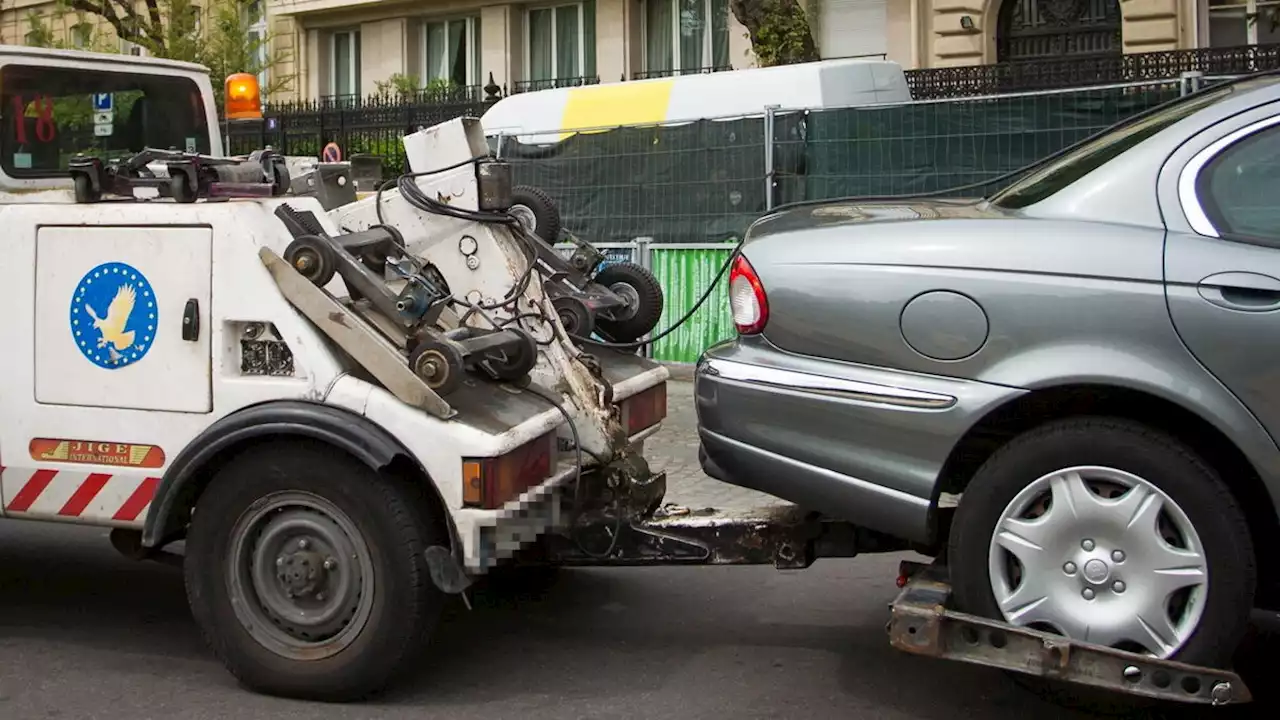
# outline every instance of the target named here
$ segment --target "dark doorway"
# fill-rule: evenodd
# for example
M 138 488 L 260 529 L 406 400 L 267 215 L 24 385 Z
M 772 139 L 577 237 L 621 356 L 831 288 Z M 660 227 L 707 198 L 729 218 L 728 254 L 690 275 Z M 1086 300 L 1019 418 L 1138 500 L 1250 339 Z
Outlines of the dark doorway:
M 997 26 L 997 62 L 1049 59 L 1075 59 L 1119 56 L 1122 52 L 1120 0 L 1005 0 L 1000 9 Z

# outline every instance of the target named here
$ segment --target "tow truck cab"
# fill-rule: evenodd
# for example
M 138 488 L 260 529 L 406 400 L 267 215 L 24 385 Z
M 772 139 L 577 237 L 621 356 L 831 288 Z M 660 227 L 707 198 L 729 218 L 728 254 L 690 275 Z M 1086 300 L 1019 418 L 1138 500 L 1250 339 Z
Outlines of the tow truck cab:
M 107 159 L 126 157 L 147 147 L 171 148 L 215 156 L 223 155 L 223 143 L 218 128 L 218 113 L 207 69 L 195 64 L 162 59 L 16 46 L 0 46 L 0 184 L 9 192 L 69 187 L 68 160 L 81 151 Z

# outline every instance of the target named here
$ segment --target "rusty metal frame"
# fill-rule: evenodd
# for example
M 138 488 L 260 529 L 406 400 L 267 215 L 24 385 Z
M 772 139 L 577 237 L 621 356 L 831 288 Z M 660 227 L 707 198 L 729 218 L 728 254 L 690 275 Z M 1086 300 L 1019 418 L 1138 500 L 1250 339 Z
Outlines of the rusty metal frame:
M 737 565 L 772 565 L 779 569 L 804 569 L 820 558 L 850 558 L 860 554 L 904 550 L 903 544 L 841 521 L 837 521 L 791 506 L 772 506 L 746 510 L 692 509 L 668 504 L 649 515 L 620 522 L 597 514 L 572 531 L 572 536 L 548 536 L 548 558 L 555 564 L 569 566 Z
M 1190 665 L 1148 657 L 1002 623 L 948 609 L 951 591 L 945 568 L 906 562 L 899 576 L 908 579 L 891 607 L 891 619 L 887 628 L 892 646 L 907 653 L 964 662 L 1132 695 L 1187 704 L 1215 705 L 1251 703 L 1252 695 L 1240 677 L 1233 672 Z

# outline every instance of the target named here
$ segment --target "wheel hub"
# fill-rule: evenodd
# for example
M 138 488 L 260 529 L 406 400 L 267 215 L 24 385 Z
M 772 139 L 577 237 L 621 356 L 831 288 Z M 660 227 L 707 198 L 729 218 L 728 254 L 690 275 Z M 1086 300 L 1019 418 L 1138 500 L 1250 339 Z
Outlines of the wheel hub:
M 514 205 L 507 211 L 513 215 L 528 232 L 533 232 L 536 228 L 537 220 L 532 210 L 526 206 L 522 205 Z
M 286 596 L 292 598 L 308 598 L 323 599 L 325 589 L 337 568 L 337 562 L 332 558 L 327 558 L 319 552 L 300 550 L 295 552 L 286 552 L 276 558 L 277 572 L 276 576 Z M 305 538 L 298 541 L 299 547 L 308 547 L 311 543 Z
M 237 523 L 233 531 L 233 545 L 228 559 L 235 611 L 248 631 L 267 647 L 284 656 L 322 657 L 342 649 L 355 637 L 367 618 L 371 607 L 372 558 L 353 523 L 327 501 L 302 493 L 282 493 L 284 497 L 247 512 Z
M 612 318 L 617 321 L 624 321 L 635 317 L 640 304 L 639 292 L 629 283 L 618 282 L 610 285 L 609 289 L 623 299 L 625 305 L 613 309 Z
M 1185 513 L 1159 488 L 1137 476 L 1110 468 L 1078 467 L 1051 473 L 1028 485 L 1007 507 L 998 522 L 990 547 L 989 570 L 993 594 L 1006 620 L 1017 625 L 1038 627 L 1076 639 L 1163 657 L 1174 655 L 1192 634 L 1203 612 L 1208 570 L 1200 540 Z
M 418 360 L 415 367 L 415 373 L 421 378 L 428 382 L 432 382 L 437 380 L 447 373 L 448 368 L 448 364 L 445 358 L 437 352 L 433 351 L 428 351 L 421 356 Z
M 1104 584 L 1110 576 L 1111 572 L 1111 568 L 1105 561 L 1095 558 L 1087 561 L 1084 565 L 1083 577 L 1086 582 L 1095 586 Z

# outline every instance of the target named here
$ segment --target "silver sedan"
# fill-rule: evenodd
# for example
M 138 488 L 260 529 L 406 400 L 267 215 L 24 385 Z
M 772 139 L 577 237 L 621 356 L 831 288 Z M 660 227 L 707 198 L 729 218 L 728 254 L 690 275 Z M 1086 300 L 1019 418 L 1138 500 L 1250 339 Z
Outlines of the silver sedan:
M 1218 85 L 1148 112 L 1060 154 L 987 199 L 820 203 L 778 211 L 754 223 L 730 272 L 730 296 L 738 337 L 707 350 L 697 366 L 696 393 L 703 468 L 713 477 L 752 488 L 905 540 L 946 562 L 961 610 L 1086 641 L 1201 665 L 1227 667 L 1254 605 L 1275 608 L 1280 513 L 1280 77 L 1263 75 Z

